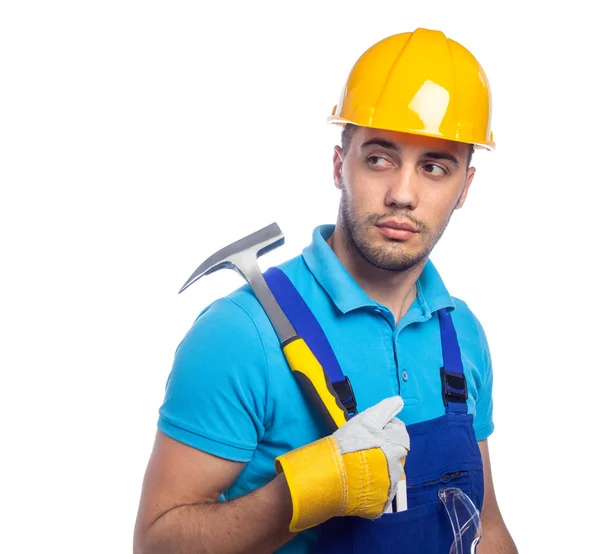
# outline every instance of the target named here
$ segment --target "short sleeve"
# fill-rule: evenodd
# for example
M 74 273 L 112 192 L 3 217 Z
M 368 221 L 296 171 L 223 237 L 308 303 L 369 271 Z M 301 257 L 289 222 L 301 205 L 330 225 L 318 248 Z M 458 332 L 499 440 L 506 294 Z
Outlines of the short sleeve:
M 158 429 L 173 439 L 216 456 L 236 461 L 245 462 L 249 461 L 264 433 L 263 426 L 267 385 L 267 372 L 265 356 L 260 335 L 253 321 L 243 308 L 227 297 L 215 302 L 200 315 L 176 350 L 173 366 L 167 381 L 165 397 L 159 412 Z
M 477 328 L 480 342 L 482 366 L 481 369 L 481 381 L 478 390 L 476 406 L 476 411 L 474 419 L 474 430 L 477 441 L 483 440 L 490 436 L 494 430 L 493 415 L 493 398 L 492 394 L 493 382 L 493 371 L 491 357 L 488 342 L 483 328 L 478 320 L 476 319 Z

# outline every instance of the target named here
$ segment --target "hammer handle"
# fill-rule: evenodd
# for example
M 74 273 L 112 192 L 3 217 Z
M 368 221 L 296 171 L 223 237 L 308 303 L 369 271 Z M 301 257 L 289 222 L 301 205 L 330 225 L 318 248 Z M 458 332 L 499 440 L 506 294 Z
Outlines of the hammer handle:
M 283 345 L 283 352 L 294 375 L 303 390 L 323 418 L 332 433 L 350 419 L 348 412 L 341 403 L 333 388 L 330 380 L 317 359 L 304 340 L 297 335 Z

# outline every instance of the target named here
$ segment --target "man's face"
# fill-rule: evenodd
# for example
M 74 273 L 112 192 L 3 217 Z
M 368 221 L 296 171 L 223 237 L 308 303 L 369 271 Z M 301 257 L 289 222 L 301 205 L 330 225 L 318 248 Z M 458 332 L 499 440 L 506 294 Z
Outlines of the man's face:
M 444 231 L 454 210 L 463 206 L 475 169 L 467 167 L 470 146 L 457 142 L 396 132 L 360 127 L 355 130 L 348 152 L 344 156 L 340 147 L 336 147 L 334 158 L 334 177 L 336 185 L 341 191 L 340 220 L 350 245 L 368 262 L 379 268 L 396 271 L 406 270 L 426 259 Z

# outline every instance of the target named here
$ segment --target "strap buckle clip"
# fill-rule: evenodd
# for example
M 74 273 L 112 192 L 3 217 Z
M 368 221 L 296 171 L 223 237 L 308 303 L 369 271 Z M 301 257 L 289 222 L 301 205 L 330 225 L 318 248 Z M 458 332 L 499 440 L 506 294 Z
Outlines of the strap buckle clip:
M 464 373 L 456 373 L 448 371 L 443 367 L 440 367 L 440 373 L 441 377 L 443 398 L 445 406 L 448 406 L 448 402 L 466 403 L 468 396 L 468 392 L 466 380 Z
M 351 417 L 357 414 L 357 405 L 352 386 L 348 377 L 345 375 L 345 380 L 332 383 L 335 392 L 346 410 Z

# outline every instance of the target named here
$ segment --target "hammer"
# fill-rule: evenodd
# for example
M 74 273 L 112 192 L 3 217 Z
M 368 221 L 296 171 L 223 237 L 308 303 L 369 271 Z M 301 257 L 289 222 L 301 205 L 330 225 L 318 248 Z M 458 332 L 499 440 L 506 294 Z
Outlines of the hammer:
M 306 343 L 298 334 L 272 293 L 261 271 L 257 261 L 258 257 L 273 250 L 283 244 L 285 239 L 277 223 L 273 223 L 223 248 L 205 260 L 193 273 L 179 291 L 179 294 L 203 276 L 225 268 L 233 269 L 242 276 L 249 285 L 268 317 L 275 331 L 288 364 L 301 388 L 325 422 L 331 433 L 351 418 L 333 388 L 331 381 L 318 360 Z

